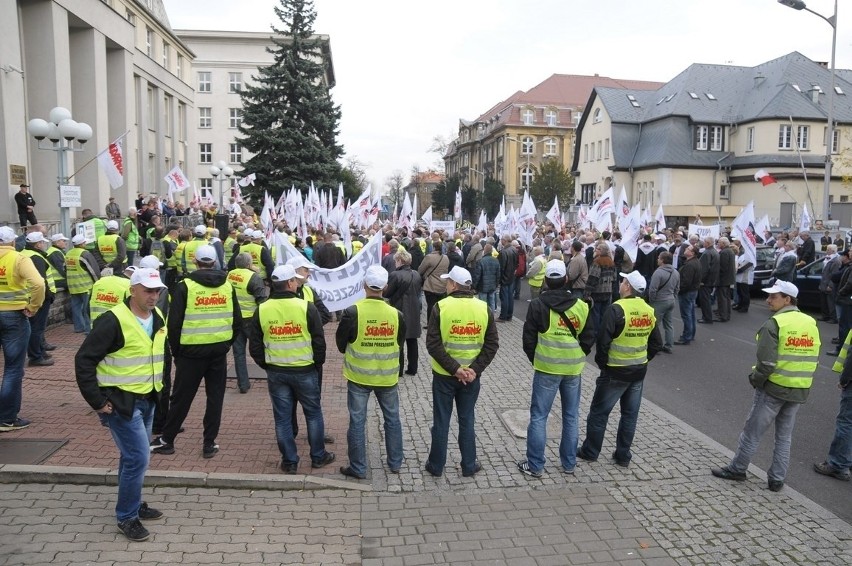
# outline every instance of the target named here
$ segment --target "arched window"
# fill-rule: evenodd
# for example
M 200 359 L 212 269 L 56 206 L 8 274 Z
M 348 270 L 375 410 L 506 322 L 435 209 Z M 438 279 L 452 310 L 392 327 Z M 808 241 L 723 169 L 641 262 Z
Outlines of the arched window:
M 602 112 L 600 108 L 596 108 L 593 114 L 593 123 L 599 123 L 602 119 Z
M 529 189 L 534 178 L 533 169 L 529 166 L 525 166 L 521 171 L 521 184 L 523 189 Z

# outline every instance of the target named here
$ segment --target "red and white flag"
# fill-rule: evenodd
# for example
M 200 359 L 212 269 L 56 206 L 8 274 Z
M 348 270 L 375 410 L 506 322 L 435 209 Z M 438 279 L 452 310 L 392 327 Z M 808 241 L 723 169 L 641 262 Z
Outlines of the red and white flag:
M 189 181 L 182 171 L 179 166 L 176 166 L 163 178 L 170 186 L 173 192 L 179 192 L 185 190 L 191 186 Z
M 771 184 L 777 183 L 776 179 L 770 175 L 766 170 L 760 169 L 754 175 L 755 180 L 761 182 L 764 187 Z
M 124 166 L 121 142 L 121 137 L 111 144 L 107 149 L 98 154 L 97 159 L 100 166 L 107 178 L 112 189 L 116 189 L 120 187 L 124 184 L 123 175 L 124 177 Z

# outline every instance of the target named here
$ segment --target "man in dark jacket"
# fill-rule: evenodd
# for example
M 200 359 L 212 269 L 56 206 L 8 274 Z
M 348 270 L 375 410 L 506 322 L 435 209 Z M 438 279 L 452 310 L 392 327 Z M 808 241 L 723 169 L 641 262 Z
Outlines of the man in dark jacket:
M 678 298 L 679 308 L 683 324 L 683 330 L 679 339 L 673 343 L 676 345 L 688 345 L 694 340 L 696 331 L 695 320 L 695 302 L 699 292 L 702 277 L 700 261 L 697 257 L 697 253 L 695 245 L 689 243 L 685 249 L 681 267 L 679 268 L 680 282 Z
M 491 244 L 485 244 L 483 248 L 483 253 L 482 258 L 478 261 L 475 269 L 473 273 L 473 287 L 478 293 L 478 298 L 487 303 L 492 312 L 496 313 L 497 309 L 497 291 L 500 281 L 500 265 L 497 259 L 493 257 L 493 249 Z
M 736 254 L 730 246 L 729 240 L 725 236 L 718 239 L 719 253 L 719 279 L 716 288 L 716 294 L 718 317 L 714 319 L 717 322 L 729 322 L 732 308 L 732 287 L 736 282 Z
M 202 453 L 204 458 L 211 458 L 220 450 L 216 440 L 220 428 L 227 373 L 227 355 L 231 348 L 234 337 L 243 323 L 236 291 L 227 279 L 227 272 L 214 268 L 219 258 L 214 246 L 204 245 L 196 248 L 194 261 L 198 268 L 178 283 L 172 296 L 168 320 L 169 343 L 175 362 L 176 370 L 170 406 L 162 434 L 152 442 L 152 452 L 159 454 L 174 454 L 174 440 L 180 431 L 203 378 L 207 402 L 205 411 Z
M 815 253 L 815 243 L 808 231 L 803 231 L 799 233 L 799 237 L 801 238 L 802 242 L 797 251 L 798 255 L 796 268 L 801 268 L 816 260 Z
M 500 268 L 500 314 L 498 318 L 498 322 L 506 322 L 511 321 L 513 317 L 514 297 L 514 289 L 518 264 L 518 254 L 514 246 L 510 237 L 504 235 L 501 239 L 501 243 L 502 247 L 498 255 L 498 261 Z
M 697 321 L 703 324 L 713 324 L 712 301 L 712 294 L 714 290 L 718 285 L 719 275 L 719 255 L 714 245 L 714 240 L 711 236 L 704 239 L 704 247 L 701 253 L 700 261 L 702 278 L 698 298 L 703 318 Z
M 631 448 L 641 405 L 643 384 L 648 364 L 662 348 L 662 338 L 654 316 L 654 310 L 642 298 L 646 288 L 644 278 L 637 270 L 628 274 L 620 273 L 623 278 L 619 288 L 621 298 L 610 306 L 603 318 L 602 328 L 598 329 L 595 360 L 601 372 L 596 382 L 596 387 L 587 418 L 586 438 L 577 453 L 578 458 L 589 461 L 596 461 L 600 453 L 609 416 L 616 403 L 620 403 L 621 416 L 619 422 L 613 459 L 618 466 L 628 467 L 632 457 Z
M 545 453 L 547 421 L 557 390 L 561 398 L 562 430 L 559 453 L 563 473 L 573 474 L 576 463 L 576 449 L 578 441 L 578 421 L 582 371 L 585 364 L 584 359 L 594 344 L 595 332 L 588 304 L 573 295 L 567 287 L 568 282 L 565 263 L 560 260 L 550 260 L 545 267 L 544 291 L 530 303 L 523 329 L 522 342 L 523 348 L 534 369 L 526 459 L 516 464 L 521 472 L 533 477 L 541 477 L 545 462 Z

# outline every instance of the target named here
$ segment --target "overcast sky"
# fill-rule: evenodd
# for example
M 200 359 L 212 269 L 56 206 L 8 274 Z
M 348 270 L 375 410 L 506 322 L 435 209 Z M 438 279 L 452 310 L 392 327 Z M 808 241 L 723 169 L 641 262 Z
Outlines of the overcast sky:
M 774 0 L 598 0 L 592 3 L 563 0 L 314 0 L 317 16 L 314 32 L 330 36 L 336 83 L 331 96 L 342 107 L 341 136 L 346 155 L 364 163 L 374 187 L 384 189 L 386 179 L 398 170 L 407 176 L 413 166 L 438 168 L 438 154 L 428 153 L 434 137 L 455 138 L 459 119 L 473 119 L 517 90 L 528 90 L 555 73 L 611 76 L 615 78 L 667 82 L 694 62 L 751 66 L 796 51 L 816 61 L 830 61 L 832 27 L 815 15 L 785 7 Z M 163 0 L 173 29 L 268 31 L 276 20 L 273 9 L 278 0 Z M 852 69 L 852 6 L 841 0 L 836 60 L 838 68 Z M 807 0 L 808 7 L 829 17 L 834 10 L 834 0 Z

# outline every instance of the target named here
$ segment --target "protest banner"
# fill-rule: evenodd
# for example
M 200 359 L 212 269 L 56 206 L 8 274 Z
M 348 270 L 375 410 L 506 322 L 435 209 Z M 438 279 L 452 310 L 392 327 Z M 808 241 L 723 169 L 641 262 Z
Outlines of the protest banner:
M 720 235 L 720 225 L 708 225 L 708 226 L 693 224 L 689 224 L 688 231 L 690 236 L 695 234 L 702 238 L 710 236 L 717 240 Z
M 430 232 L 433 232 L 437 230 L 442 229 L 450 236 L 454 236 L 456 226 L 455 221 L 432 221 L 430 224 Z

